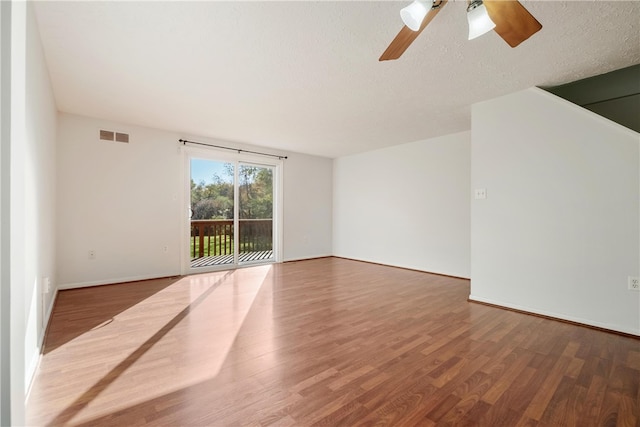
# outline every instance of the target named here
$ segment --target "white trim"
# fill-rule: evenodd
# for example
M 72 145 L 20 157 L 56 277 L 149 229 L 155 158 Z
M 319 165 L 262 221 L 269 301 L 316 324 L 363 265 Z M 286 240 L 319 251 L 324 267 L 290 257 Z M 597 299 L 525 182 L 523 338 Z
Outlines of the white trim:
M 299 257 L 296 257 L 283 259 L 282 263 L 283 262 L 292 262 L 310 260 L 321 258 L 333 257 L 342 258 L 336 256 L 332 254 L 321 254 L 317 255 Z M 359 261 L 361 260 L 356 260 Z
M 25 383 L 27 387 L 25 394 L 25 403 L 28 401 L 36 374 L 41 362 L 42 356 L 42 352 L 38 350 L 33 356 L 29 364 L 25 368 Z
M 240 232 L 239 223 L 240 187 L 239 178 L 239 162 L 237 159 L 234 163 L 233 172 L 233 221 L 233 267 L 239 266 L 239 236 Z M 192 271 L 195 269 L 191 268 L 189 269 Z M 182 246 L 184 247 L 191 247 L 190 246 Z
M 25 373 L 26 377 L 25 380 L 25 384 L 27 384 L 27 388 L 25 396 L 25 402 L 28 402 L 37 372 L 40 366 L 42 359 L 44 348 L 44 343 L 53 311 L 58 295 L 58 288 L 55 288 L 53 297 L 49 306 L 45 313 L 45 317 L 46 321 L 43 321 L 43 327 L 41 336 L 39 337 L 38 348 L 39 350 L 37 354 L 34 358 L 38 358 L 36 362 L 32 361 Z M 35 365 L 31 372 L 31 366 Z
M 580 318 L 543 310 L 534 309 L 527 307 L 495 300 L 469 295 L 469 300 L 517 310 L 530 313 L 577 323 L 590 326 L 633 335 L 640 336 L 640 329 L 635 330 L 608 323 L 597 322 L 587 319 Z
M 422 268 L 408 264 L 401 264 L 391 263 L 381 260 L 376 260 L 337 254 L 328 255 L 330 256 L 363 262 L 404 269 L 416 271 L 431 274 L 450 277 L 463 280 L 471 280 L 471 278 L 450 272 L 445 272 L 433 270 L 426 270 Z
M 51 319 L 51 315 L 52 315 L 56 300 L 58 296 L 58 290 L 57 286 L 54 290 L 54 294 L 50 304 L 48 308 L 45 313 L 45 316 L 46 322 L 44 322 L 43 329 L 44 333 L 42 335 L 40 339 L 40 348 L 42 348 L 42 344 L 44 343 L 44 339 Z
M 10 190 L 11 168 L 10 156 L 11 146 L 11 87 L 12 11 L 12 1 L 0 1 L 0 425 L 11 425 L 12 396 L 11 375 L 11 348 L 11 331 L 15 328 L 11 325 L 10 306 L 11 275 L 10 268 L 10 219 Z
M 274 177 L 276 184 L 274 188 L 274 215 L 273 224 L 274 228 L 273 233 L 274 236 L 273 249 L 274 258 L 276 263 L 280 263 L 283 261 L 284 245 L 284 226 L 283 222 L 284 214 L 284 168 L 285 162 L 279 159 L 279 166 L 275 168 L 275 175 Z
M 179 271 L 174 274 L 152 275 L 144 275 L 125 277 L 106 279 L 85 282 L 81 282 L 62 284 L 58 286 L 58 290 L 76 289 L 80 288 L 96 286 L 118 284 L 138 281 L 180 276 L 181 274 Z

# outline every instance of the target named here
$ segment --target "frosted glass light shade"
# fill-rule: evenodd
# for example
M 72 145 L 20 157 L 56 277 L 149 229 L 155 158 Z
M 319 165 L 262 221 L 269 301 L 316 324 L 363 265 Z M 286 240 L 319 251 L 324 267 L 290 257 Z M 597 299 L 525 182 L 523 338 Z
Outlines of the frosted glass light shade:
M 468 39 L 471 40 L 480 36 L 495 28 L 495 24 L 488 15 L 485 5 L 480 2 L 480 4 L 468 10 L 467 14 L 469 26 L 469 35 Z
M 407 6 L 400 11 L 401 18 L 404 24 L 409 28 L 414 31 L 418 31 L 429 9 L 431 9 L 432 1 L 423 1 L 417 0 Z

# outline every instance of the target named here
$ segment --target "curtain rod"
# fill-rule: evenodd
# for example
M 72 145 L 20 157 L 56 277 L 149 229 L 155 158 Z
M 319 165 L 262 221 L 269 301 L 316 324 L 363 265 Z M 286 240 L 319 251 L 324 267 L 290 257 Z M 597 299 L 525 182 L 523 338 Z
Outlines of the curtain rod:
M 205 143 L 186 140 L 184 139 L 179 139 L 179 142 L 186 146 L 187 143 L 192 144 L 206 146 L 211 147 L 228 150 L 235 151 L 238 153 L 248 153 L 266 156 L 277 158 L 281 160 L 289 158 L 286 156 L 276 155 L 272 154 L 253 151 L 228 147 Z

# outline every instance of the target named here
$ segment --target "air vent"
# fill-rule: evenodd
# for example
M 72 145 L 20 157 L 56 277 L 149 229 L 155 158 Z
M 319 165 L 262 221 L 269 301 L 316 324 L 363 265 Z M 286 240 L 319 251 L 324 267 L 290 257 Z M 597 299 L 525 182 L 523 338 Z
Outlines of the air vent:
M 129 141 L 129 134 L 121 133 L 116 133 L 115 137 L 117 142 L 128 143 Z
M 112 131 L 106 130 L 100 130 L 99 135 L 101 140 L 110 141 L 115 141 L 125 143 L 129 143 L 129 134 Z
M 105 130 L 100 130 L 100 139 L 102 140 L 113 141 L 114 139 L 114 132 Z

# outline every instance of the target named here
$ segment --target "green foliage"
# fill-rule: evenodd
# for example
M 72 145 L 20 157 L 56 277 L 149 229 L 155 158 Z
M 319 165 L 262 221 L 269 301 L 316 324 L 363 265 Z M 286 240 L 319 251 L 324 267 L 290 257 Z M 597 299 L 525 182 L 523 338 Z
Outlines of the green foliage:
M 271 219 L 273 211 L 273 170 L 268 168 L 241 165 L 239 169 L 239 195 L 240 207 L 239 211 L 240 219 Z
M 204 182 L 196 183 L 191 179 L 191 199 L 192 219 L 233 219 L 233 211 L 234 189 L 232 184 L 234 173 L 233 164 L 225 163 L 223 168 L 226 179 L 216 174 L 212 177 L 213 183 L 208 184 Z M 272 219 L 273 205 L 273 170 L 269 168 L 241 165 L 238 170 L 239 188 L 239 219 Z

